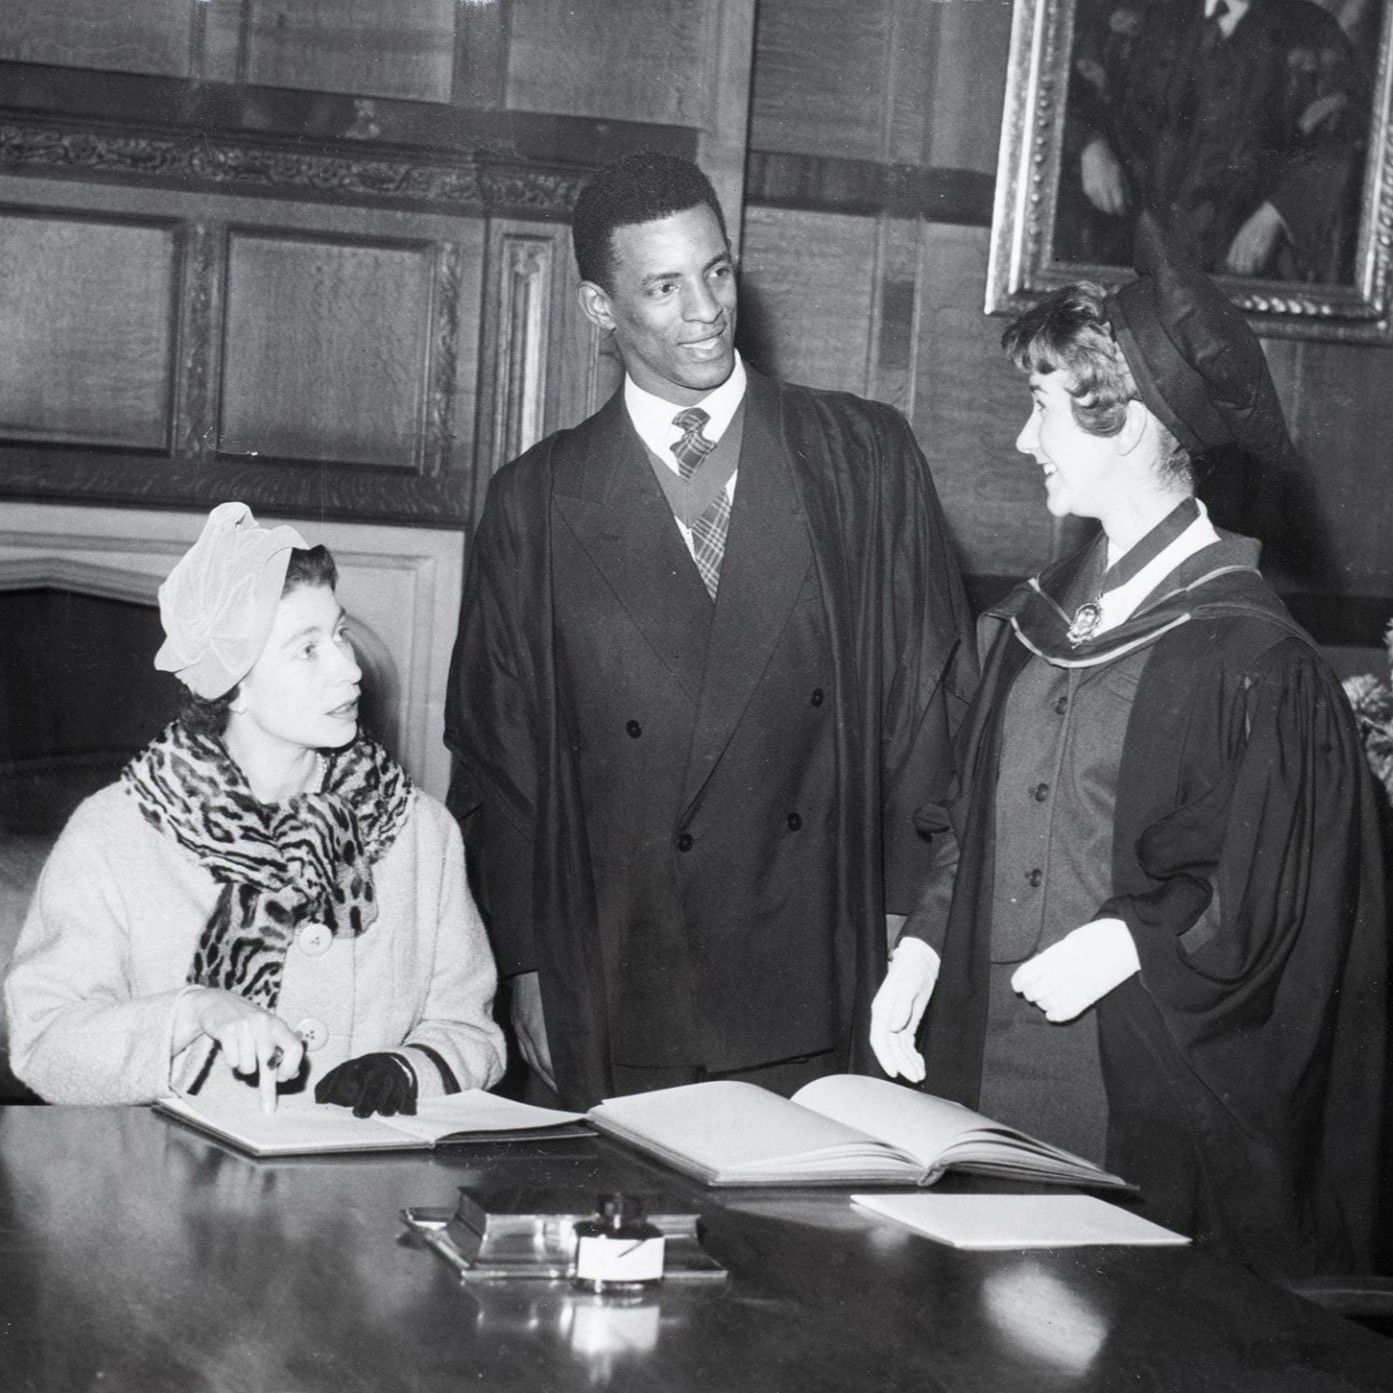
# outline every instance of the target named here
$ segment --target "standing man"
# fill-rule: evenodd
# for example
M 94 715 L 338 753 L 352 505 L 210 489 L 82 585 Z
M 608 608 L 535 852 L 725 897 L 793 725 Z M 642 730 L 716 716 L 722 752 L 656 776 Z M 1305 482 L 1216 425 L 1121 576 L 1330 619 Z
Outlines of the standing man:
M 886 916 L 912 908 L 928 849 L 912 823 L 915 806 L 939 798 L 950 771 L 949 737 L 972 680 L 967 610 L 929 470 L 901 415 L 857 397 L 777 384 L 746 368 L 734 346 L 738 294 L 723 215 L 708 179 L 688 160 L 643 152 L 598 172 L 579 198 L 572 222 L 583 312 L 613 339 L 627 373 L 622 390 L 582 425 L 544 440 L 495 476 L 473 548 L 447 702 L 446 741 L 458 759 L 449 802 L 465 829 L 501 972 L 511 977 L 514 1028 L 528 1066 L 569 1105 L 714 1077 L 745 1078 L 788 1093 L 812 1078 L 870 1059 L 852 1053 L 886 957 Z

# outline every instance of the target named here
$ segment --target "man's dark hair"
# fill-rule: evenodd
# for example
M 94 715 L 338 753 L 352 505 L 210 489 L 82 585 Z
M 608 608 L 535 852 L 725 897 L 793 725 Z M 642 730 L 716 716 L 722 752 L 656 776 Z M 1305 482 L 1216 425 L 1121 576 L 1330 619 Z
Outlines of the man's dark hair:
M 227 692 L 215 698 L 204 698 L 185 687 L 178 719 L 190 734 L 221 737 L 227 727 L 232 705 L 240 688 L 240 681 Z M 337 569 L 331 552 L 322 544 L 308 549 L 294 548 L 291 552 L 281 593 L 282 597 L 299 588 L 322 586 L 335 590 L 337 583 Z
M 574 253 L 581 278 L 612 290 L 613 251 L 612 238 L 615 228 L 654 221 L 703 205 L 712 209 L 724 239 L 729 240 L 722 211 L 710 181 L 696 165 L 687 159 L 649 150 L 628 155 L 597 172 L 584 187 L 576 203 L 571 220 Z

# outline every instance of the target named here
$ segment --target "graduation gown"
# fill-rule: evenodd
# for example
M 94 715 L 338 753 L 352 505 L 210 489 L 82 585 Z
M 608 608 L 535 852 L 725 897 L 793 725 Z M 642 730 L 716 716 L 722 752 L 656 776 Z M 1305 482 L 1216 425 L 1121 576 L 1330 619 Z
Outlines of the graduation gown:
M 611 1063 L 702 1065 L 714 1073 L 834 1049 L 839 1066 L 865 1067 L 869 999 L 885 968 L 884 913 L 910 909 L 927 864 L 913 809 L 951 774 L 951 734 L 971 689 L 970 622 L 929 470 L 903 418 L 891 407 L 774 382 L 749 372 L 739 477 L 716 604 L 707 596 L 619 394 L 587 422 L 543 441 L 496 476 L 473 547 L 447 701 L 447 742 L 458 757 L 450 801 L 474 855 L 475 883 L 503 974 L 537 970 L 558 1088 L 570 1106 L 586 1106 L 612 1091 Z
M 963 857 L 950 898 L 926 896 L 925 905 L 946 904 L 946 923 L 932 926 L 927 908 L 912 923 L 913 931 L 942 945 L 943 969 L 926 1018 L 926 1087 L 973 1105 L 978 1100 L 987 1004 L 1001 711 L 1011 685 L 1028 662 L 1103 663 L 1145 652 L 1117 769 L 1110 895 L 1092 917 L 1121 917 L 1135 941 L 1142 968 L 1095 1006 L 1108 1115 L 1107 1165 L 1141 1187 L 1145 1213 L 1271 1275 L 1366 1268 L 1371 1259 L 1384 1081 L 1386 933 L 1377 822 L 1363 750 L 1339 682 L 1256 572 L 1257 544 L 1226 535 L 1181 564 L 1127 623 L 1071 648 L 1063 605 L 1089 549 L 1017 589 L 985 622 L 995 634 L 962 739 L 962 785 L 938 822 L 952 825 Z

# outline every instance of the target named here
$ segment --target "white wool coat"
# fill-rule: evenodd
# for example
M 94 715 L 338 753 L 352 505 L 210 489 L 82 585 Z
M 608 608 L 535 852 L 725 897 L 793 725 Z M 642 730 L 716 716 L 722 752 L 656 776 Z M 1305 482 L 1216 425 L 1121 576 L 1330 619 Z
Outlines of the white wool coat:
M 171 1058 L 174 1013 L 201 934 L 218 898 L 218 883 L 191 853 L 147 823 L 119 782 L 85 800 L 66 825 L 40 878 L 5 984 L 12 1067 L 16 1075 L 51 1103 L 140 1104 L 189 1087 L 212 1043 L 204 1036 Z M 487 1087 L 502 1075 L 505 1045 L 490 1012 L 497 976 L 480 917 L 467 885 L 462 845 L 455 822 L 438 801 L 418 790 L 391 849 L 373 866 L 379 914 L 358 938 L 332 939 L 316 926 L 303 927 L 287 953 L 277 1013 L 312 1042 L 300 1078 L 281 1093 L 312 1099 L 315 1082 L 337 1064 L 368 1052 L 400 1048 L 416 1068 L 422 1097 L 440 1095 L 445 1086 L 430 1056 L 412 1046 L 425 1045 L 442 1055 L 462 1088 Z M 198 1095 L 209 1102 L 242 1100 L 253 1086 L 217 1058 Z

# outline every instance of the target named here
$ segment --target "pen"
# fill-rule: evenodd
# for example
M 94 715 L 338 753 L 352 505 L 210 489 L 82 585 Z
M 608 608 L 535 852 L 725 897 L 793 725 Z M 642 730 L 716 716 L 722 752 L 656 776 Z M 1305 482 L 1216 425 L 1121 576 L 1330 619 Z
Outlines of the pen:
M 283 1048 L 276 1046 L 265 1061 L 260 1071 L 260 1082 L 261 1102 L 263 1114 L 270 1116 L 275 1114 L 277 1109 L 277 1085 L 276 1072 L 284 1056 Z

